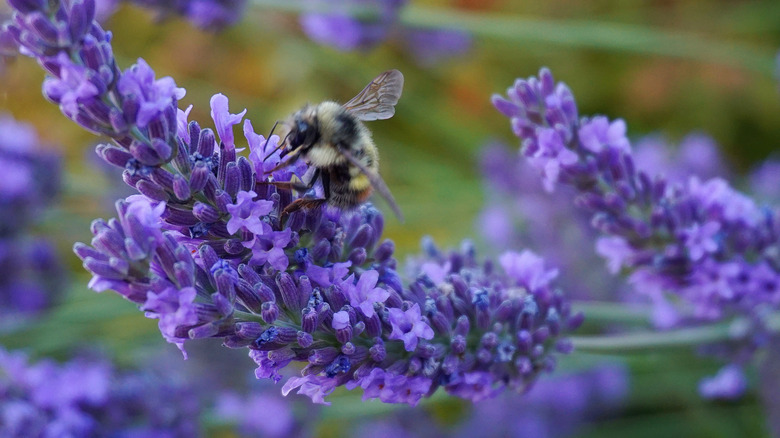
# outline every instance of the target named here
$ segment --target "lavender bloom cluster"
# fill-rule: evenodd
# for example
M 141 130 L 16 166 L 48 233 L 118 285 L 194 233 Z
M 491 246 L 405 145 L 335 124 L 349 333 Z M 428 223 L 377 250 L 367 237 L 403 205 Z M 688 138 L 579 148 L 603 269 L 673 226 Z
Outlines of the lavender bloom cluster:
M 768 309 L 776 309 L 780 301 L 778 226 L 776 210 L 758 205 L 749 197 L 735 190 L 723 178 L 702 179 L 696 176 L 677 181 L 641 169 L 627 137 L 625 122 L 600 116 L 580 118 L 573 95 L 566 85 L 555 82 L 548 69 L 542 69 L 538 77 L 518 81 L 507 91 L 507 97 L 494 96 L 493 103 L 500 112 L 510 118 L 513 131 L 522 141 L 522 156 L 541 173 L 544 184 L 550 190 L 561 184 L 573 188 L 576 204 L 590 213 L 592 226 L 602 234 L 596 241 L 596 251 L 606 259 L 609 272 L 625 272 L 635 291 L 652 300 L 665 314 L 661 319 L 668 327 L 685 322 L 683 316 L 690 314 L 696 320 L 714 320 L 734 315 L 745 315 L 753 326 L 752 335 L 739 345 L 713 349 L 715 354 L 727 356 L 738 365 L 744 364 L 765 339 L 764 319 Z M 725 371 L 706 383 L 705 395 L 735 395 L 744 385 L 734 384 L 733 373 Z
M 157 320 L 163 337 L 182 348 L 185 340 L 216 337 L 232 348 L 247 348 L 258 367 L 256 377 L 281 380 L 280 371 L 293 361 L 306 364 L 301 377 L 291 377 L 283 387 L 284 394 L 296 389 L 319 403 L 338 386 L 362 387 L 366 398 L 413 404 L 442 386 L 450 393 L 473 401 L 488 397 L 507 387 L 521 391 L 555 365 L 554 351 L 568 353 L 572 346 L 563 336 L 582 322 L 582 314 L 573 315 L 561 292 L 549 283 L 557 274 L 530 252 L 504 254 L 499 269 L 491 263 L 478 264 L 472 249 L 446 256 L 432 252 L 416 280 L 405 286 L 397 275 L 393 241 L 381 241 L 384 217 L 369 204 L 351 212 L 317 209 L 282 215 L 294 194 L 268 183 L 302 177 L 308 170 L 304 163 L 271 172 L 284 156 L 275 149 L 280 138 L 257 135 L 248 120 L 242 123 L 250 158 L 237 155 L 233 126 L 241 123 L 244 113 L 230 114 L 226 96 L 216 94 L 210 103 L 216 132 L 186 119 L 190 110 L 179 110 L 176 103 L 185 93 L 169 78 L 158 79 L 143 60 L 122 73 L 115 65 L 108 34 L 94 20 L 94 0 L 46 4 L 33 0 L 11 0 L 17 12 L 9 30 L 27 54 L 35 57 L 51 76 L 44 84 L 44 94 L 61 107 L 64 114 L 89 130 L 111 137 L 116 144 L 98 146 L 98 154 L 108 162 L 125 169 L 122 178 L 141 193 L 117 203 L 118 218 L 92 222 L 92 245 L 76 244 L 74 249 L 93 276 L 90 286 L 97 291 L 113 289 Z
M 48 359 L 32 363 L 21 353 L 8 352 L 0 349 L 0 434 L 4 437 L 54 437 L 75 436 L 86 437 L 111 436 L 132 437 L 137 436 L 194 437 L 200 435 L 197 420 L 200 410 L 200 403 L 191 390 L 181 381 L 148 371 L 136 372 L 117 370 L 106 360 L 81 356 L 61 365 Z
M 30 234 L 30 226 L 37 223 L 44 208 L 56 198 L 60 184 L 60 161 L 58 156 L 41 148 L 39 139 L 31 126 L 17 122 L 11 116 L 0 114 L 0 173 L 3 177 L 0 181 L 0 313 L 5 321 L 43 310 L 52 304 L 61 289 L 64 273 L 51 242 Z
M 315 42 L 344 51 L 370 49 L 389 39 L 396 37 L 422 65 L 433 64 L 444 58 L 460 54 L 468 50 L 471 45 L 470 35 L 463 31 L 452 29 L 421 29 L 406 27 L 399 22 L 401 10 L 407 4 L 406 0 L 315 0 L 311 2 L 311 11 L 301 15 L 300 22 L 304 33 Z
M 696 176 L 679 183 L 670 182 L 661 175 L 654 175 L 637 168 L 623 120 L 611 121 L 604 116 L 579 119 L 573 95 L 563 83 L 556 84 L 548 70 L 543 69 L 538 78 L 519 80 L 508 91 L 508 99 L 495 95 L 493 104 L 510 119 L 515 134 L 522 139 L 522 153 L 540 173 L 549 190 L 560 183 L 576 188 L 576 202 L 592 214 L 592 224 L 604 235 L 597 241 L 597 251 L 607 259 L 609 270 L 614 273 L 626 270 L 636 290 L 656 300 L 664 300 L 663 294 L 668 291 L 682 298 L 700 318 L 716 319 L 735 311 L 751 313 L 761 305 L 776 306 L 780 299 L 777 267 L 780 263 L 777 242 L 777 222 L 774 210 L 760 207 L 721 178 L 702 180 Z

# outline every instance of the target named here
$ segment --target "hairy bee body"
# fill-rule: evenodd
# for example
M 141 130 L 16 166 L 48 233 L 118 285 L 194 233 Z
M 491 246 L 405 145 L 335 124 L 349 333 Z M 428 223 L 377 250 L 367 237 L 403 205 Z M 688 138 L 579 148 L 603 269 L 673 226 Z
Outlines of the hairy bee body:
M 404 77 L 398 70 L 390 70 L 377 77 L 360 93 L 344 105 L 331 101 L 327 101 L 314 105 L 307 105 L 291 115 L 285 123 L 288 132 L 281 146 L 285 146 L 288 158 L 277 167 L 283 167 L 298 159 L 303 159 L 315 170 L 310 178 L 302 184 L 287 184 L 299 192 L 311 188 L 318 179 L 322 182 L 324 197 L 320 199 L 299 199 L 293 207 L 287 207 L 285 211 L 290 212 L 296 209 L 325 203 L 341 209 L 353 209 L 366 201 L 375 189 L 385 198 L 398 216 L 402 217 L 400 211 L 379 174 L 379 155 L 370 132 L 362 122 L 369 120 L 380 120 L 392 117 L 395 105 L 400 97 Z
M 351 209 L 366 201 L 373 191 L 370 180 L 360 168 L 347 160 L 343 151 L 348 151 L 367 168 L 375 172 L 379 172 L 379 162 L 378 151 L 371 137 L 371 133 L 362 122 L 336 102 L 324 102 L 314 106 L 308 106 L 293 115 L 289 124 L 297 127 L 303 122 L 316 129 L 319 135 L 311 145 L 306 145 L 301 155 L 305 161 L 323 172 L 329 184 L 328 204 L 343 209 Z

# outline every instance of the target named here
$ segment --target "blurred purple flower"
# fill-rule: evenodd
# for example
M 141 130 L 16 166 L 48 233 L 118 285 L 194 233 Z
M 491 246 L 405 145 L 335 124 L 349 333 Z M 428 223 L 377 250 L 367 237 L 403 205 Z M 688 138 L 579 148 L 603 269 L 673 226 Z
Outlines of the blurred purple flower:
M 703 379 L 699 385 L 699 391 L 702 397 L 709 399 L 733 399 L 741 397 L 744 393 L 747 387 L 747 382 L 742 370 L 739 366 L 731 364 L 724 367 L 715 375 L 711 377 Z
M 780 190 L 777 189 L 780 187 L 780 160 L 776 157 L 772 157 L 759 165 L 750 173 L 749 180 L 749 184 L 751 191 L 759 200 L 776 205 L 780 202 Z
M 44 239 L 31 236 L 30 227 L 40 220 L 40 214 L 53 200 L 59 192 L 60 161 L 57 155 L 42 148 L 35 132 L 31 126 L 15 121 L 9 116 L 0 113 L 0 174 L 4 175 L 0 181 L 0 318 L 5 323 L 22 319 L 43 310 L 52 305 L 64 290 L 65 273 L 52 244 Z
M 307 36 L 317 42 L 342 50 L 366 49 L 382 42 L 396 25 L 400 11 L 407 0 L 340 0 L 335 2 L 323 1 L 313 1 L 310 6 L 315 12 L 302 14 L 300 19 L 302 27 Z
M 119 372 L 106 360 L 80 356 L 60 365 L 48 359 L 31 364 L 23 354 L 0 350 L 0 413 L 0 435 L 7 437 L 55 436 L 139 436 L 195 437 L 199 435 L 197 419 L 201 407 L 191 391 L 180 381 L 149 371 Z
M 562 438 L 575 435 L 591 424 L 619 413 L 629 394 L 629 373 L 626 367 L 614 364 L 602 364 L 588 370 L 565 373 L 540 381 L 524 395 L 506 393 L 492 399 L 462 407 L 457 416 L 444 424 L 425 410 L 409 408 L 401 409 L 379 416 L 351 422 L 349 436 L 358 437 L 368 435 L 384 437 L 438 437 L 449 436 L 459 438 L 479 436 L 488 438 L 509 437 Z M 437 406 L 429 409 L 437 410 Z
M 416 29 L 412 28 L 401 31 L 405 44 L 418 63 L 424 66 L 431 66 L 438 63 L 447 58 L 463 54 L 471 48 L 472 44 L 472 40 L 471 35 L 464 31 L 453 29 Z
M 262 392 L 251 393 L 246 398 L 232 392 L 227 392 L 220 395 L 216 402 L 215 414 L 221 418 L 238 424 L 239 429 L 244 436 L 259 436 L 272 438 L 293 436 L 293 432 L 296 428 L 295 419 L 289 402 Z
M 471 47 L 471 37 L 467 32 L 455 29 L 434 29 L 408 28 L 402 25 L 399 19 L 402 8 L 407 5 L 407 0 L 340 0 L 334 1 L 310 0 L 309 11 L 300 16 L 300 21 L 303 32 L 313 41 L 342 51 L 361 50 L 368 50 L 390 39 L 397 39 L 404 45 L 418 63 L 425 66 L 436 64 L 443 59 L 464 53 Z
M 198 28 L 210 31 L 220 31 L 238 22 L 241 18 L 246 6 L 246 0 L 131 0 L 133 3 L 153 11 L 159 20 L 165 19 L 170 15 L 178 15 L 188 20 Z
M 634 160 L 640 170 L 650 175 L 664 176 L 670 183 L 684 183 L 690 176 L 695 175 L 702 179 L 709 179 L 718 177 L 725 178 L 730 177 L 732 173 L 728 170 L 727 162 L 720 152 L 718 146 L 712 138 L 702 133 L 693 133 L 684 137 L 676 147 L 669 143 L 662 137 L 658 135 L 645 136 L 636 142 L 633 152 Z

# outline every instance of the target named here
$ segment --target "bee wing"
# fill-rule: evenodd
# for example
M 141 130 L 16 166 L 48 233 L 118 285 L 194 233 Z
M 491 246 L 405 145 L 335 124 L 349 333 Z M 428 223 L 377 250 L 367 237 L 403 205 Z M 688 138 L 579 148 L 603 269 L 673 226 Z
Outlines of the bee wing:
M 352 164 L 359 168 L 368 178 L 371 184 L 387 202 L 400 221 L 403 222 L 403 216 L 401 211 L 394 199 L 389 189 L 379 174 L 368 168 L 362 163 L 347 149 L 342 149 L 341 152 L 347 159 Z
M 368 121 L 389 119 L 393 116 L 395 111 L 394 107 L 400 98 L 402 92 L 404 81 L 403 74 L 397 70 L 390 70 L 381 74 L 371 81 L 360 93 L 342 106 L 361 121 Z

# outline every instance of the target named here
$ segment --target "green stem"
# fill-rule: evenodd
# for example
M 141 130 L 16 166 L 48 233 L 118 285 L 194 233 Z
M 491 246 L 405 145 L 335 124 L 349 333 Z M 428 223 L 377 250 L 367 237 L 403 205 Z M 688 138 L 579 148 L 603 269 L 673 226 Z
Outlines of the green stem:
M 729 41 L 718 41 L 689 32 L 675 32 L 637 25 L 594 21 L 590 20 L 552 19 L 513 16 L 505 14 L 454 10 L 445 8 L 415 5 L 408 5 L 401 11 L 400 24 L 412 27 L 440 29 L 444 28 L 465 30 L 476 36 L 526 43 L 532 42 L 562 45 L 570 47 L 673 57 L 723 64 L 744 68 L 770 76 L 774 73 L 774 51 Z M 252 0 L 252 4 L 257 7 L 295 13 L 312 12 L 311 3 L 303 0 Z
M 245 312 L 237 310 L 234 310 L 233 315 L 237 319 L 246 321 L 257 322 L 265 325 L 266 324 L 263 320 L 261 316 L 253 313 Z
M 640 325 L 645 325 L 649 324 L 651 314 L 651 310 L 645 306 L 638 305 L 636 306 L 628 305 L 624 303 L 615 302 L 573 301 L 571 303 L 573 311 L 582 311 L 586 317 L 586 321 L 592 322 Z
M 580 336 L 571 338 L 577 350 L 585 352 L 617 354 L 638 352 L 666 348 L 688 348 L 708 343 L 731 341 L 740 341 L 750 336 L 752 332 L 750 321 L 744 317 L 739 317 L 730 321 L 714 323 L 710 325 L 666 331 L 650 332 L 642 332 L 616 335 L 598 336 Z M 775 313 L 767 317 L 764 321 L 766 328 L 771 332 L 780 332 L 780 313 Z

